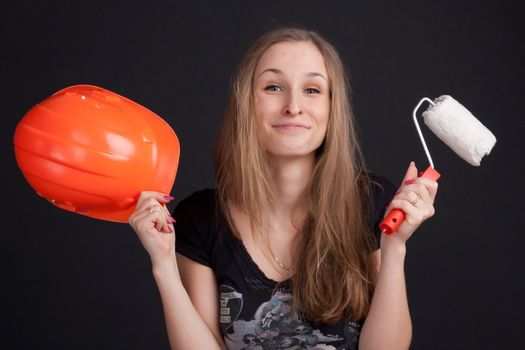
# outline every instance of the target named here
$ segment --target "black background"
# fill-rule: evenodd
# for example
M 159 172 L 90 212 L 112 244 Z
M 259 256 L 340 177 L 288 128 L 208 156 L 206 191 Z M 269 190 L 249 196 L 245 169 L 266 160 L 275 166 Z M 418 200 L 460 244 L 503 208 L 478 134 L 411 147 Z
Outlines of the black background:
M 517 1 L 361 1 L 225 1 L 205 3 L 108 1 L 104 2 L 37 2 L 13 1 L 3 5 L 0 16 L 2 51 L 0 58 L 2 101 L 1 155 L 3 194 L 1 249 L 2 262 L 0 347 L 12 349 L 167 349 L 168 345 L 159 295 L 151 275 L 149 258 L 129 225 L 98 220 L 61 210 L 36 195 L 20 173 L 13 151 L 13 133 L 18 122 L 32 106 L 68 85 L 95 84 L 130 98 L 157 113 L 171 125 L 181 141 L 181 161 L 173 192 L 173 205 L 198 188 L 213 186 L 212 153 L 217 127 L 224 110 L 231 74 L 251 41 L 268 25 L 298 23 L 319 31 L 337 46 L 352 76 L 353 101 L 364 150 L 370 168 L 399 183 L 410 160 L 425 169 L 428 163 L 412 120 L 412 111 L 420 98 L 449 94 L 459 101 L 496 135 L 498 143 L 478 168 L 466 163 L 422 125 L 437 170 L 442 174 L 434 218 L 423 225 L 409 242 L 406 269 L 408 295 L 414 326 L 413 349 L 523 349 L 524 301 L 523 252 L 525 230 L 519 202 L 523 199 L 523 142 L 524 20 Z

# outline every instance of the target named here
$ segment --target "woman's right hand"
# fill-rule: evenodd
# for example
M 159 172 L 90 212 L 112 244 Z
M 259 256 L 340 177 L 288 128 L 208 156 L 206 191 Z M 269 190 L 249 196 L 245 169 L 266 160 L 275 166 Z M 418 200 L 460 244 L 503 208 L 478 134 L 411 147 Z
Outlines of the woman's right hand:
M 142 244 L 149 254 L 153 264 L 169 259 L 173 259 L 175 255 L 175 237 L 173 223 L 174 221 L 165 205 L 174 198 L 162 193 L 150 191 L 143 191 L 139 196 L 135 210 L 129 218 L 129 223 L 137 234 Z

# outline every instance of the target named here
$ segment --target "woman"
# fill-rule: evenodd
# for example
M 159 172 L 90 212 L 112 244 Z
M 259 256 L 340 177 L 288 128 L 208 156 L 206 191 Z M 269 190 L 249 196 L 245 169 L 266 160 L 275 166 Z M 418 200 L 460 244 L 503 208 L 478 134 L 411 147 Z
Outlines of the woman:
M 418 177 L 415 165 L 411 162 L 398 193 L 388 180 L 368 173 L 357 140 L 349 98 L 349 88 L 343 65 L 334 47 L 317 33 L 299 28 L 286 27 L 271 30 L 263 34 L 246 53 L 235 77 L 217 148 L 217 189 L 195 192 L 175 208 L 176 227 L 164 204 L 173 198 L 157 192 L 142 192 L 130 222 L 151 257 L 153 273 L 162 298 L 170 345 L 175 349 L 306 349 L 318 347 L 346 349 L 370 349 L 407 349 L 411 340 L 411 323 L 407 301 L 404 274 L 405 243 L 420 224 L 434 213 L 433 203 L 437 189 L 437 182 Z M 387 236 L 377 231 L 378 224 L 385 214 L 385 207 L 402 209 L 407 217 L 396 233 Z

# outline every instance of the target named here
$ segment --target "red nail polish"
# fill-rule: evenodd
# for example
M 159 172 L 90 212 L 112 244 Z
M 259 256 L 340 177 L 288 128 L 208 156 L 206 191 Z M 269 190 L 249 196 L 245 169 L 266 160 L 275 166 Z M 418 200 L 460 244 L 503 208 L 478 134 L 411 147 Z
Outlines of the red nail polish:
M 170 222 L 175 223 L 176 221 L 173 217 L 169 216 L 168 217 L 169 221 L 172 221 Z
M 415 181 L 414 179 L 411 179 L 407 180 L 403 183 L 406 185 L 412 184 L 416 182 Z
M 164 195 L 164 199 L 168 201 L 170 201 L 174 199 L 174 197 L 168 195 Z

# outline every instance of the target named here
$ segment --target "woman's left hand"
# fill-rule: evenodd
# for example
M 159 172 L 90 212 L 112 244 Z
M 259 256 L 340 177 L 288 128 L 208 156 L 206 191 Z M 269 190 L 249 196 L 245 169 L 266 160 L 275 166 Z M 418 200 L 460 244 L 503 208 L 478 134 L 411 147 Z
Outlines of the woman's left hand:
M 433 206 L 438 187 L 437 182 L 428 178 L 418 177 L 418 170 L 412 161 L 409 166 L 399 189 L 387 209 L 385 214 L 385 218 L 392 209 L 401 209 L 405 214 L 405 219 L 396 232 L 382 238 L 382 246 L 386 237 L 391 243 L 395 242 L 404 244 L 412 235 L 419 226 L 427 219 L 433 216 L 435 212 L 434 206 Z

